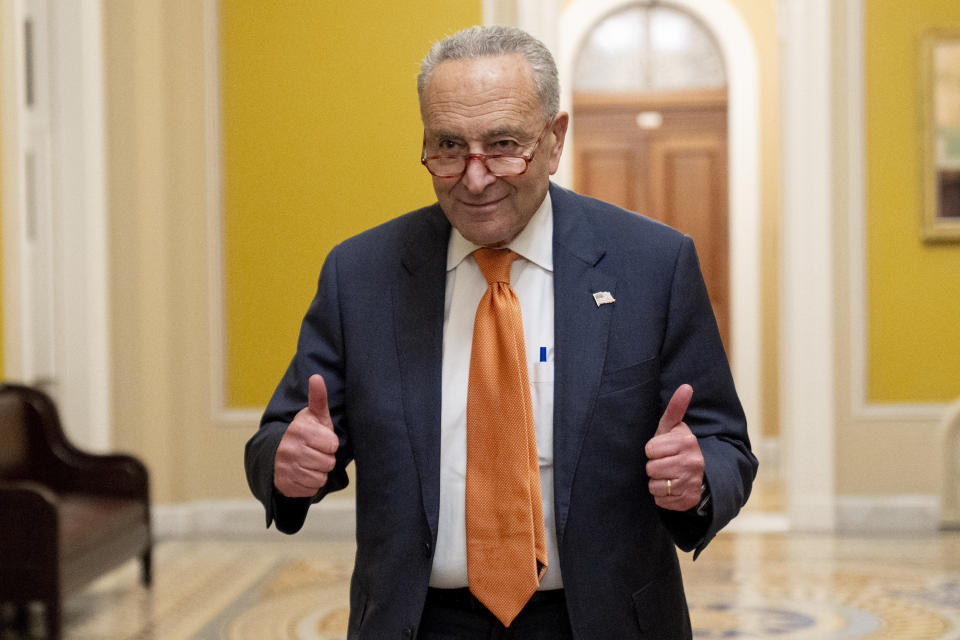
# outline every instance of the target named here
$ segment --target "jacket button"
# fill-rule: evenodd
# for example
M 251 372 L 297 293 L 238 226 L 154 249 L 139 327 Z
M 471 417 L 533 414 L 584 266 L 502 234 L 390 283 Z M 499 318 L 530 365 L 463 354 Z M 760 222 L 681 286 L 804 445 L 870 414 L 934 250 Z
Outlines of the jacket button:
M 424 545 L 425 556 L 430 557 L 432 553 L 432 546 L 430 542 L 425 542 Z
M 412 638 L 413 636 L 413 629 L 408 627 L 409 628 L 404 629 L 403 632 L 403 637 L 406 638 Z

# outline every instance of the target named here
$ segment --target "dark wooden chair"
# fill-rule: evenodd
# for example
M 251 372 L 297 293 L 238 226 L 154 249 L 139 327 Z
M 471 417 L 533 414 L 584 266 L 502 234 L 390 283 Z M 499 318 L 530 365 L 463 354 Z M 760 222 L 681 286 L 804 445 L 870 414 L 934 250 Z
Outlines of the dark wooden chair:
M 48 395 L 36 389 L 12 384 L 0 384 L 0 612 L 6 620 L 0 619 L 0 627 L 29 624 L 29 637 L 60 638 L 62 604 L 65 597 L 131 558 L 140 558 L 142 584 L 149 586 L 152 580 L 152 545 L 147 468 L 137 459 L 127 455 L 95 455 L 79 450 L 65 438 L 54 403 Z

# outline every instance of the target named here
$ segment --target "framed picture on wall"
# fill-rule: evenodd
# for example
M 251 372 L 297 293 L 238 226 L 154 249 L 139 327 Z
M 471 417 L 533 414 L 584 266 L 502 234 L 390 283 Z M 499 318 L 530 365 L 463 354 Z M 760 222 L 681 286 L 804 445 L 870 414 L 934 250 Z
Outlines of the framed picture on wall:
M 921 225 L 924 240 L 930 242 L 960 242 L 960 29 L 935 29 L 923 34 L 920 47 L 921 167 L 922 192 Z

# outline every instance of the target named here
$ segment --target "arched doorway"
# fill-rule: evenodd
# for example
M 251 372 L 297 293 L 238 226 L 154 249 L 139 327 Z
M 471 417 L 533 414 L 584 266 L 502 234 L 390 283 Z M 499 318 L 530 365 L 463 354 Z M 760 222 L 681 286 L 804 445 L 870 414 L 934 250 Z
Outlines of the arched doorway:
M 727 97 L 725 67 L 721 51 L 707 29 L 690 14 L 672 6 L 632 4 L 605 17 L 591 29 L 576 60 L 573 90 L 574 150 L 574 189 L 657 219 L 693 237 L 723 340 L 730 347 L 727 133 Z
M 727 0 L 706 3 L 699 0 L 664 0 L 654 4 L 678 8 L 697 18 L 715 38 L 726 64 L 727 91 L 729 99 L 727 119 L 729 181 L 727 185 L 729 220 L 730 339 L 729 352 L 739 393 L 753 432 L 759 424 L 761 391 L 760 337 L 761 317 L 760 313 L 759 170 L 759 81 L 756 50 L 752 36 L 739 13 Z M 558 64 L 561 83 L 561 109 L 573 112 L 573 80 L 577 57 L 594 26 L 610 15 L 626 7 L 653 3 L 630 0 L 574 0 L 565 7 L 560 16 L 557 38 Z M 568 147 L 564 152 L 556 179 L 562 184 L 573 186 L 573 159 L 577 154 L 575 141 L 577 124 L 573 119 L 568 137 Z

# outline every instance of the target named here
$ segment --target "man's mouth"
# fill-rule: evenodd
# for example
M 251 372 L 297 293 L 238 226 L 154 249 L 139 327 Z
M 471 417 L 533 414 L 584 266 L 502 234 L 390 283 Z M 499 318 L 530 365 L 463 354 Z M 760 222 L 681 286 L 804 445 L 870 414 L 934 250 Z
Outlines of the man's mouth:
M 504 197 L 500 198 L 493 199 L 480 202 L 474 202 L 462 200 L 459 202 L 468 208 L 473 208 L 480 209 L 489 207 L 494 206 L 498 204 L 505 199 L 505 195 Z

